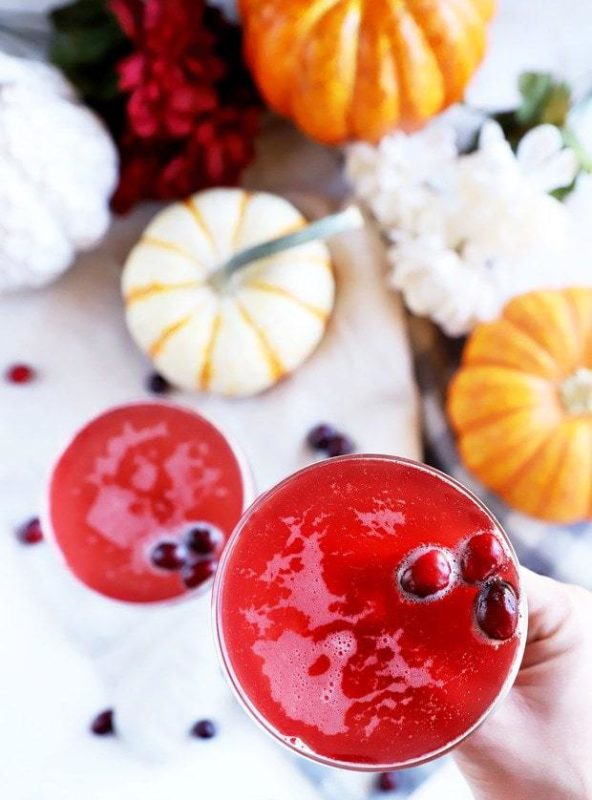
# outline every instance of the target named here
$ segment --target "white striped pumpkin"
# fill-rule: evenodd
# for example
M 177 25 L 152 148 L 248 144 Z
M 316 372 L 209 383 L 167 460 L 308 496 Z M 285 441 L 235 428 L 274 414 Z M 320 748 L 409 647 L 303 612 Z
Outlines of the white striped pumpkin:
M 251 193 L 237 189 L 214 189 L 195 194 L 188 200 L 171 205 L 154 218 L 127 260 L 121 281 L 130 333 L 141 349 L 152 359 L 158 372 L 174 385 L 191 390 L 209 391 L 232 396 L 250 395 L 266 389 L 306 360 L 321 339 L 334 302 L 335 285 L 328 248 L 321 242 L 314 241 L 252 263 L 236 271 L 220 286 L 212 286 L 207 279 L 233 253 L 303 227 L 305 219 L 289 201 L 269 193 Z

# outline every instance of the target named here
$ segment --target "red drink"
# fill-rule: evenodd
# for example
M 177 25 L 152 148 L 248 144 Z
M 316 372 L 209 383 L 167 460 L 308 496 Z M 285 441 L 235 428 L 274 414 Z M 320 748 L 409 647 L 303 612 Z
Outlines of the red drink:
M 250 480 L 240 458 L 220 431 L 211 423 L 193 411 L 165 403 L 147 402 L 113 408 L 90 422 L 71 441 L 53 468 L 49 491 L 49 527 L 70 569 L 87 586 L 109 597 L 138 604 L 175 599 L 205 584 L 213 575 L 221 549 L 250 498 Z
M 482 720 L 512 681 L 522 656 L 524 611 L 515 558 L 506 537 L 483 505 L 457 483 L 422 465 L 381 456 L 355 456 L 323 461 L 290 477 L 256 501 L 243 518 L 225 552 L 216 584 L 217 629 L 222 657 L 234 687 L 251 713 L 279 740 L 319 761 L 359 769 L 382 769 L 406 766 L 432 758 L 455 745 Z

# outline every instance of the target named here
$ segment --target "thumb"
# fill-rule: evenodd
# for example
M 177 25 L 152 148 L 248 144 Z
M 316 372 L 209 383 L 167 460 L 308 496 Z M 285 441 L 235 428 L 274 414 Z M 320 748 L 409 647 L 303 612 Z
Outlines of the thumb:
M 520 572 L 523 590 L 527 595 L 528 614 L 527 650 L 524 657 L 523 668 L 538 662 L 547 659 L 571 646 L 574 629 L 573 620 L 574 598 L 572 594 L 580 589 L 537 574 L 521 566 Z

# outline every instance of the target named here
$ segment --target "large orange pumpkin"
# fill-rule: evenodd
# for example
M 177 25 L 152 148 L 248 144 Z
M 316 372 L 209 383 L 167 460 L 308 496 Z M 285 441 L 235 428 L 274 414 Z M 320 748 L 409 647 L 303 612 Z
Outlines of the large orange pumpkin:
M 462 459 L 484 484 L 495 491 L 513 507 L 542 519 L 569 522 L 592 518 L 592 287 L 533 292 L 514 299 L 506 306 L 500 319 L 477 327 L 466 344 L 461 366 L 450 386 L 448 401 L 449 416 L 456 431 Z
M 335 145 L 353 139 L 376 141 L 397 124 L 412 129 L 461 97 L 465 87 L 481 59 L 485 48 L 485 26 L 493 11 L 495 0 L 239 0 L 245 33 L 246 57 L 263 96 L 276 111 L 293 119 L 302 130 L 318 141 Z

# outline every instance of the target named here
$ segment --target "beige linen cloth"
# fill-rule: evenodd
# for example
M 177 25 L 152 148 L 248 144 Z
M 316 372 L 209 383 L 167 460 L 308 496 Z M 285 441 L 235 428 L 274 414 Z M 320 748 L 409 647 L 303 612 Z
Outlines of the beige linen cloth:
M 49 543 L 31 549 L 18 546 L 10 532 L 18 523 L 40 511 L 47 473 L 58 451 L 81 424 L 111 405 L 148 396 L 143 383 L 152 368 L 131 342 L 125 327 L 118 284 L 123 260 L 156 206 L 116 221 L 108 238 L 96 252 L 84 256 L 58 283 L 44 290 L 0 299 L 0 367 L 15 361 L 29 362 L 39 370 L 39 380 L 27 386 L 0 385 L 0 632 L 4 654 L 0 661 L 0 705 L 3 721 L 0 731 L 0 784 L 10 800 L 105 800 L 212 797 L 247 800 L 313 800 L 318 794 L 282 749 L 258 731 L 232 699 L 217 666 L 209 620 L 209 598 L 203 597 L 165 608 L 134 608 L 100 598 L 72 578 Z M 369 232 L 355 232 L 332 242 L 338 285 L 336 309 L 321 346 L 294 375 L 261 396 L 243 400 L 175 393 L 170 396 L 208 414 L 241 445 L 252 468 L 259 491 L 315 459 L 303 442 L 309 427 L 326 420 L 353 436 L 359 450 L 419 456 L 417 406 L 400 300 L 384 286 L 381 247 Z M 290 193 L 311 217 L 326 213 L 343 193 L 337 155 L 307 143 L 279 122 L 270 121 L 262 138 L 259 157 L 247 179 L 248 186 Z M 119 738 L 100 741 L 86 734 L 89 718 L 104 707 L 115 706 Z M 187 731 L 192 722 L 206 716 L 218 721 L 220 736 L 208 742 L 188 741 Z M 365 793 L 369 780 L 349 776 L 334 789 L 342 800 Z

